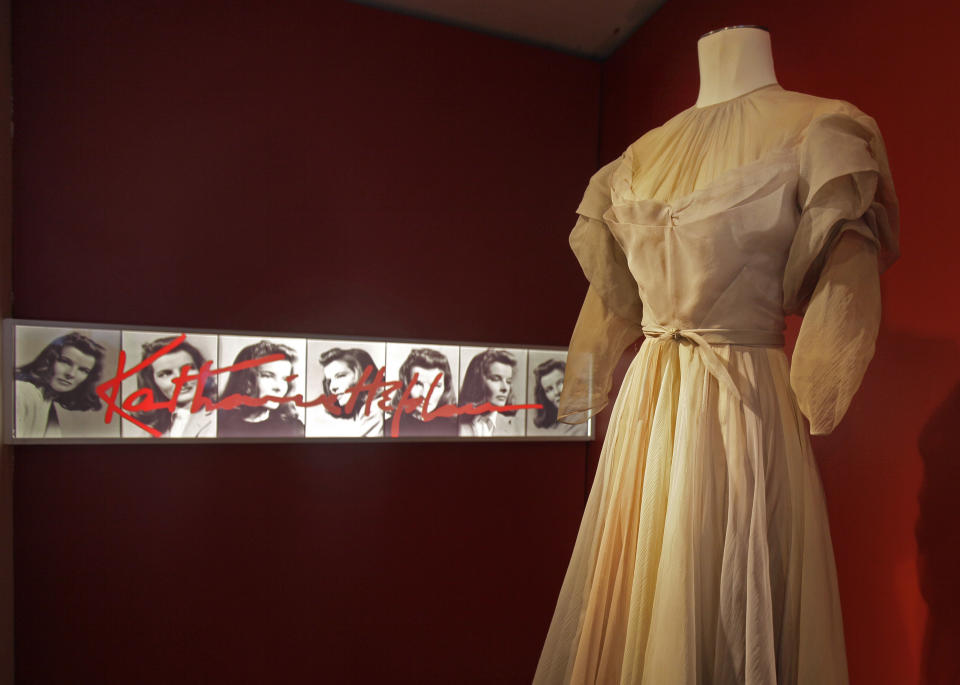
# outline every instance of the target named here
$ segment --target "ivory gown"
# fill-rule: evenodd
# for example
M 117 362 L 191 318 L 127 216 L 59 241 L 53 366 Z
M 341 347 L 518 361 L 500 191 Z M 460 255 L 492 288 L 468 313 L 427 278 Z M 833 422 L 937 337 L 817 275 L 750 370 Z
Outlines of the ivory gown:
M 647 336 L 620 388 L 571 560 L 536 673 L 534 683 L 753 684 L 827 684 L 848 682 L 837 581 L 824 499 L 807 432 L 829 433 L 843 416 L 871 357 L 880 317 L 878 274 L 898 256 L 898 211 L 883 142 L 874 120 L 847 103 L 787 91 L 775 84 L 709 107 L 688 109 L 642 137 L 590 179 L 570 241 L 590 284 L 571 343 L 560 414 L 583 420 L 605 406 L 612 369 L 625 347 L 643 333 Z M 782 348 L 785 314 L 805 312 L 791 368 Z

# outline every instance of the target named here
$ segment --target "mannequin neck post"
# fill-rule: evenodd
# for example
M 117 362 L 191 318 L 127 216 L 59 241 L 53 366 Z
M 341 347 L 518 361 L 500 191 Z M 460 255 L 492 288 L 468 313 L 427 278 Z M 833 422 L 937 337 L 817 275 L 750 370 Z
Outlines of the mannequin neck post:
M 761 87 L 777 83 L 773 62 L 770 33 L 762 28 L 748 27 L 735 27 L 705 34 L 698 42 L 698 51 L 700 78 L 700 88 L 696 106 L 705 107 L 732 99 Z

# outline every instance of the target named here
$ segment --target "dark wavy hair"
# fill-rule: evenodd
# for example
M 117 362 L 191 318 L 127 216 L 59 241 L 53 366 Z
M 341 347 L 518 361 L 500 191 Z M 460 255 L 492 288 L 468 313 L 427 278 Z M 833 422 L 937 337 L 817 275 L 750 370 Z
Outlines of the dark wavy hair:
M 169 432 L 173 422 L 173 414 L 165 408 L 137 413 L 135 418 L 163 433 Z M 154 376 L 153 365 L 142 368 L 138 373 L 137 378 L 138 389 L 148 388 L 159 401 L 169 400 L 158 387 Z M 198 349 L 190 343 L 185 340 L 175 348 L 167 353 L 188 352 L 193 362 L 194 368 L 198 370 L 206 360 Z M 170 336 L 143 343 L 141 361 L 155 354 L 161 349 L 175 340 L 177 336 Z M 216 382 L 213 376 L 206 378 L 201 394 L 216 403 L 217 397 Z
M 429 348 L 413 348 L 399 369 L 400 391 L 393 393 L 393 406 L 396 411 L 403 392 L 410 384 L 413 374 L 412 367 L 420 367 L 426 369 L 436 369 L 442 371 L 443 375 L 444 389 L 439 401 L 438 406 L 454 404 L 456 400 L 454 380 L 449 361 L 445 355 L 437 350 Z
M 321 368 L 323 393 L 330 395 L 330 380 L 323 371 L 325 366 L 335 361 L 340 361 L 346 364 L 355 375 L 357 383 L 361 379 L 364 369 L 368 366 L 373 367 L 373 374 L 376 374 L 377 368 L 370 354 L 361 348 L 331 348 L 320 355 L 319 360 Z M 348 413 L 341 407 L 343 412 L 335 418 L 352 419 L 364 412 L 369 391 L 364 391 L 359 394 L 352 411 Z M 368 380 L 372 380 L 373 376 Z
M 45 399 L 51 399 L 66 409 L 83 411 L 100 409 L 103 404 L 95 392 L 103 371 L 105 347 L 79 332 L 72 332 L 55 339 L 46 345 L 39 355 L 30 362 L 16 369 L 15 379 L 30 382 L 40 389 Z M 72 347 L 81 352 L 94 358 L 94 365 L 84 381 L 71 391 L 64 393 L 58 393 L 49 386 L 53 373 L 55 364 L 66 347 Z
M 558 420 L 558 407 L 548 400 L 542 384 L 542 377 L 556 370 L 565 371 L 565 362 L 557 359 L 550 359 L 537 366 L 534 370 L 535 387 L 534 394 L 536 403 L 541 405 L 541 409 L 538 409 L 534 418 L 534 425 L 540 428 L 548 428 L 556 424 Z
M 517 365 L 517 360 L 514 355 L 506 350 L 498 349 L 487 349 L 473 357 L 469 363 L 465 373 L 460 395 L 461 405 L 470 404 L 476 406 L 486 401 L 486 388 L 484 382 L 484 378 L 489 375 L 491 365 L 498 362 L 508 365 L 515 370 Z M 505 404 L 514 404 L 514 397 L 512 385 Z M 516 410 L 500 412 L 511 417 L 516 414 Z M 473 419 L 468 415 L 462 415 L 468 419 Z
M 298 359 L 294 349 L 286 345 L 267 340 L 263 340 L 243 348 L 237 355 L 233 365 L 275 354 L 280 354 L 290 362 L 292 367 Z M 233 395 L 242 395 L 250 397 L 259 397 L 258 384 L 259 366 L 230 372 L 223 396 L 227 398 Z M 277 416 L 282 422 L 301 423 L 294 407 L 288 402 L 279 403 L 278 409 L 269 410 L 271 414 Z M 238 412 L 242 419 L 260 412 L 261 408 L 242 405 L 228 411 Z M 293 389 L 293 384 L 289 382 L 285 396 L 289 396 Z

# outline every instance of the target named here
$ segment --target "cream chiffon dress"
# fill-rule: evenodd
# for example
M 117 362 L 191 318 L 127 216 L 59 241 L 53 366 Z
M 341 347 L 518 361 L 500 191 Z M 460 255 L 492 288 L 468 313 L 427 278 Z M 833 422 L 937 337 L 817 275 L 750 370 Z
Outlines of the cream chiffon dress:
M 535 676 L 534 683 L 753 684 L 827 684 L 848 682 L 843 629 L 825 501 L 807 433 L 828 434 L 843 416 L 871 358 L 880 317 L 879 273 L 897 257 L 898 212 L 883 142 L 874 120 L 848 103 L 809 96 L 771 85 L 712 106 L 688 109 L 642 137 L 590 179 L 570 241 L 590 284 L 570 346 L 561 412 L 567 421 L 583 420 L 606 405 L 612 369 L 626 346 L 642 334 L 647 337 L 627 372 L 613 408 L 595 479 Z M 805 314 L 790 368 L 782 346 L 785 314 Z

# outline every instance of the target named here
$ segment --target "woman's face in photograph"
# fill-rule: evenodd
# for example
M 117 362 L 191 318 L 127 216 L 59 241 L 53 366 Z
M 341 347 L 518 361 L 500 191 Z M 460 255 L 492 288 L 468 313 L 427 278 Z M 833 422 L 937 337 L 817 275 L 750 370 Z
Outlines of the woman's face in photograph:
M 292 363 L 284 359 L 274 361 L 257 366 L 257 383 L 258 397 L 271 396 L 282 397 L 286 396 L 289 388 L 286 378 L 293 374 Z M 261 406 L 269 410 L 276 410 L 279 406 L 279 402 L 271 401 Z
M 59 393 L 67 393 L 77 388 L 87 378 L 94 368 L 96 360 L 93 356 L 84 353 L 72 346 L 65 346 L 55 361 L 53 367 L 49 385 L 52 390 Z
M 426 368 L 414 365 L 411 369 L 411 380 L 416 376 L 416 380 L 411 388 L 410 397 L 419 398 L 425 397 L 430 390 L 431 386 L 436 378 L 437 384 L 429 398 L 426 409 L 427 412 L 433 412 L 438 407 L 442 397 L 446 390 L 443 370 L 434 368 Z
M 356 373 L 350 365 L 344 361 L 340 360 L 334 360 L 323 367 L 324 376 L 329 382 L 329 393 L 337 396 L 337 402 L 342 408 L 348 403 L 351 395 L 346 391 L 356 384 L 358 380 Z
M 513 367 L 507 364 L 499 362 L 494 362 L 490 364 L 488 372 L 483 378 L 485 391 L 485 400 L 495 406 L 504 406 L 507 402 L 513 380 Z
M 158 388 L 163 395 L 163 400 L 169 400 L 173 395 L 176 387 L 174 381 L 180 376 L 181 368 L 185 366 L 189 367 L 189 373 L 194 374 L 196 370 L 192 356 L 187 352 L 182 350 L 168 353 L 156 361 L 152 365 L 154 380 Z M 177 400 L 178 405 L 183 405 L 192 401 L 196 391 L 197 381 L 192 380 L 182 384 Z
M 555 406 L 557 406 L 563 387 L 564 372 L 559 369 L 555 369 L 541 376 L 540 380 L 546 399 Z

